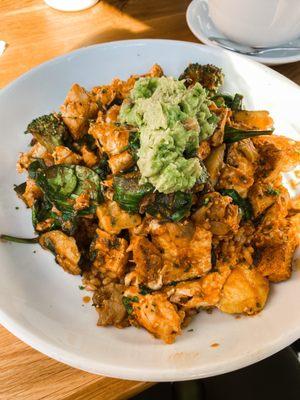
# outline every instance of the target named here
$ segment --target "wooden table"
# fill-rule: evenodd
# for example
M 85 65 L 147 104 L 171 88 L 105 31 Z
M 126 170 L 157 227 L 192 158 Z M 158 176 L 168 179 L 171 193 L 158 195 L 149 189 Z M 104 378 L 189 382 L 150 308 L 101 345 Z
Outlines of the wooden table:
M 102 1 L 91 9 L 74 13 L 63 13 L 50 8 L 41 0 L 0 0 L 0 40 L 5 40 L 9 45 L 0 60 L 0 87 L 4 86 L 17 77 L 31 68 L 53 57 L 87 45 L 114 40 L 140 38 L 162 38 L 197 41 L 187 27 L 185 19 L 185 11 L 189 3 L 189 0 L 112 0 Z M 90 374 L 68 367 L 51 359 L 32 349 L 17 339 L 3 328 L 0 329 L 0 400 L 35 400 L 39 399 L 56 400 L 103 400 L 126 399 L 150 386 L 150 383 L 117 380 Z M 300 62 L 274 68 L 296 82 L 300 84 Z

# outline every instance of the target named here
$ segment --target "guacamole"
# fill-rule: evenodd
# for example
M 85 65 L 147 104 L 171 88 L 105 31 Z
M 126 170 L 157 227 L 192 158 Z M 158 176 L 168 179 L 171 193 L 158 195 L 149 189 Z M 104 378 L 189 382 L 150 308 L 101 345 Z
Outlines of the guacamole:
M 168 194 L 178 191 L 185 191 L 191 189 L 204 172 L 199 160 L 195 155 L 200 140 L 204 140 L 211 136 L 217 124 L 218 118 L 210 112 L 208 106 L 210 102 L 207 98 L 205 89 L 197 82 L 192 88 L 186 88 L 184 82 L 168 77 L 159 78 L 140 78 L 136 83 L 130 94 L 130 98 L 122 104 L 119 117 L 121 123 L 126 123 L 138 127 L 140 132 L 140 146 L 137 163 L 142 176 L 141 183 L 149 182 L 160 192 Z

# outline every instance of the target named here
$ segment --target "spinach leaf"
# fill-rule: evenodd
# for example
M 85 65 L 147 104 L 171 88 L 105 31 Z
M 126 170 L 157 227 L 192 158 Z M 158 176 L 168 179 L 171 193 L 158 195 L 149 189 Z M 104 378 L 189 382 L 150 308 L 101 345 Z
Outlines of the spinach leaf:
M 265 131 L 245 130 L 236 129 L 232 127 L 226 126 L 225 129 L 224 139 L 224 143 L 232 143 L 248 138 L 265 135 L 272 135 L 274 129 L 266 130 Z
M 111 175 L 111 171 L 108 162 L 108 155 L 105 153 L 103 153 L 101 158 L 98 164 L 92 168 L 94 172 L 95 171 L 97 173 L 101 180 L 105 180 L 110 173 Z
M 138 132 L 130 132 L 129 139 L 128 149 L 134 160 L 135 161 L 139 160 L 138 159 L 138 155 L 137 154 L 140 147 L 140 133 Z
M 181 220 L 189 214 L 190 209 L 192 205 L 192 193 L 177 192 L 170 194 L 165 194 L 157 192 L 155 194 L 155 199 L 152 203 L 147 206 L 146 210 L 150 215 L 155 216 L 160 216 L 167 219 L 177 222 Z
M 138 212 L 140 203 L 143 197 L 148 194 L 153 192 L 154 189 L 152 185 L 148 183 L 147 184 L 139 185 L 139 178 L 137 177 L 129 178 L 121 175 L 119 176 L 115 176 L 113 185 L 114 191 L 114 195 L 113 199 L 120 205 L 120 207 L 126 211 L 133 212 Z
M 0 234 L 0 240 L 8 241 L 18 243 L 29 244 L 33 244 L 38 243 L 38 237 L 34 238 L 23 238 L 11 236 L 10 235 Z

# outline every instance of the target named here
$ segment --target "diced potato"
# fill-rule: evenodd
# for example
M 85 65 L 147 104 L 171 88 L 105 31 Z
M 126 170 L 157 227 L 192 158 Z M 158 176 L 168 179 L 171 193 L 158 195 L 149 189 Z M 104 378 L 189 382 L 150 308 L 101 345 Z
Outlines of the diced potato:
M 268 130 L 272 129 L 274 124 L 273 120 L 270 116 L 268 111 L 248 111 L 240 110 L 233 112 L 232 118 L 232 125 L 236 128 L 241 128 L 247 130 Z
M 269 291 L 269 287 L 268 280 L 261 275 L 256 269 L 249 269 L 248 267 L 238 266 L 231 273 L 224 284 L 220 300 L 217 306 L 223 312 L 232 314 L 237 313 L 254 314 L 262 310 L 265 305 Z

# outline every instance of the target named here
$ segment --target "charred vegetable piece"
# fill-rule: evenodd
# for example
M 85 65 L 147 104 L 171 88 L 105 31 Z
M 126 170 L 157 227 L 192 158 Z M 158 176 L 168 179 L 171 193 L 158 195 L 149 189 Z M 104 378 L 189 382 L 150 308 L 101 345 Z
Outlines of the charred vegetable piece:
M 238 205 L 242 213 L 244 219 L 246 220 L 250 219 L 253 215 L 252 207 L 249 201 L 248 200 L 241 197 L 236 190 L 232 189 L 221 189 L 219 192 L 224 196 L 228 196 L 232 198 L 234 204 Z
M 31 133 L 37 141 L 45 147 L 49 152 L 53 152 L 56 146 L 63 145 L 69 136 L 68 130 L 66 126 L 60 117 L 53 114 L 44 115 L 33 120 L 28 126 L 25 132 L 25 134 Z
M 224 157 L 226 146 L 224 143 L 218 146 L 219 147 L 214 148 L 205 161 L 205 165 L 209 175 L 211 184 L 215 186 L 218 180 L 220 173 L 222 167 L 224 163 Z
M 23 183 L 19 185 L 15 185 L 14 187 L 14 191 L 15 191 L 19 198 L 23 200 L 23 195 L 26 189 L 26 182 L 23 182 Z
M 143 197 L 148 194 L 153 192 L 154 189 L 152 185 L 148 183 L 139 186 L 139 177 L 131 178 L 127 178 L 123 176 L 115 176 L 113 185 L 115 193 L 113 198 L 120 206 L 123 210 L 130 212 L 138 212 L 140 203 Z
M 218 94 L 212 98 L 212 99 L 218 107 L 226 107 L 231 109 L 232 110 L 241 110 L 243 106 L 243 95 L 236 93 L 234 96 L 226 94 Z
M 170 194 L 165 194 L 157 192 L 156 193 L 154 202 L 149 205 L 146 209 L 147 212 L 153 216 L 157 216 L 159 215 L 163 218 L 165 218 L 176 222 L 181 220 L 189 214 L 192 203 L 192 194 L 190 193 L 178 192 Z
M 233 110 L 241 110 L 243 105 L 243 95 L 236 93 L 232 101 L 230 109 L 231 108 Z
M 197 63 L 193 63 L 188 66 L 180 76 L 179 81 L 184 79 L 187 87 L 194 84 L 198 82 L 205 88 L 209 91 L 216 92 L 221 85 L 223 84 L 224 80 L 224 76 L 221 69 L 213 65 L 209 64 L 205 65 L 201 65 Z
M 199 160 L 201 167 L 201 174 L 198 179 L 197 178 L 196 184 L 204 184 L 204 183 L 208 182 L 210 177 L 207 169 L 203 161 Z
M 227 143 L 232 143 L 248 138 L 265 135 L 272 135 L 274 129 L 267 130 L 263 131 L 247 130 L 236 129 L 232 127 L 227 126 L 225 127 L 224 142 Z

